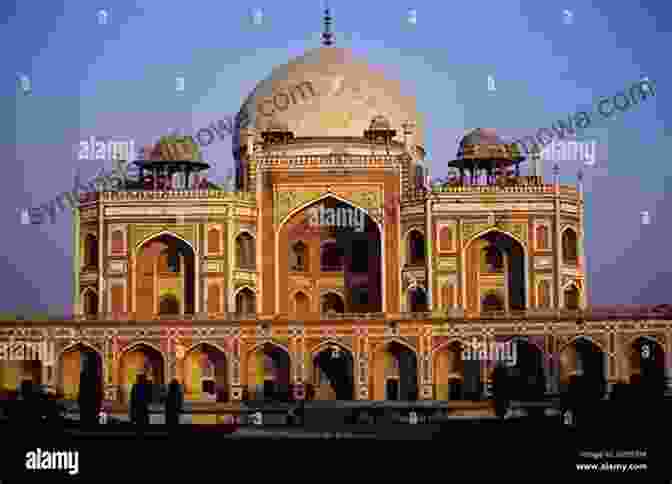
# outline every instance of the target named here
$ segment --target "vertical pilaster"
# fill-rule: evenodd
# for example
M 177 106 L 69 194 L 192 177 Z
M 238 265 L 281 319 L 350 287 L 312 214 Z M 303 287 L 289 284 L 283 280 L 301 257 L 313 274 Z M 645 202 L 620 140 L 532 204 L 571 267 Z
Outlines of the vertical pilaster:
M 553 167 L 554 173 L 554 223 L 553 227 L 554 239 L 554 267 L 553 271 L 554 293 L 555 297 L 554 306 L 557 309 L 561 309 L 561 261 L 562 253 L 561 232 L 560 234 L 561 226 L 560 196 L 559 175 L 559 168 L 557 164 Z
M 77 198 L 73 205 L 73 315 L 82 315 L 82 309 L 80 291 L 81 255 L 81 227 L 79 203 L 77 192 L 73 195 Z
M 428 311 L 433 311 L 433 267 L 434 263 L 433 250 L 433 244 L 434 232 L 432 222 L 432 197 L 430 193 L 427 197 L 425 210 L 426 214 L 426 230 L 425 228 L 426 236 L 426 250 L 425 255 L 427 271 L 426 275 L 427 281 L 427 307 Z
M 195 252 L 194 256 L 195 260 L 194 267 L 194 275 L 195 279 L 194 288 L 194 312 L 196 317 L 202 310 L 201 307 L 202 287 L 202 280 L 201 271 L 203 262 L 202 237 L 202 225 L 199 221 L 196 225 L 195 235 L 196 239 L 195 244 Z
M 107 299 L 106 295 L 104 259 L 105 255 L 105 246 L 104 242 L 105 238 L 104 229 L 104 213 L 102 192 L 96 193 L 98 213 L 98 283 L 98 311 L 99 315 L 106 312 L 106 307 Z

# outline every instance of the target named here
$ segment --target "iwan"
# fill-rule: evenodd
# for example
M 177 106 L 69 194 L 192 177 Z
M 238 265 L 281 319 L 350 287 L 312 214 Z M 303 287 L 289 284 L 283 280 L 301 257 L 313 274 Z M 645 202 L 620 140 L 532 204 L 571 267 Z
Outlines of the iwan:
M 330 227 L 351 228 L 358 232 L 363 232 L 365 221 L 365 212 L 360 209 L 343 207 L 331 208 L 326 208 L 322 205 L 309 208 L 309 226 Z

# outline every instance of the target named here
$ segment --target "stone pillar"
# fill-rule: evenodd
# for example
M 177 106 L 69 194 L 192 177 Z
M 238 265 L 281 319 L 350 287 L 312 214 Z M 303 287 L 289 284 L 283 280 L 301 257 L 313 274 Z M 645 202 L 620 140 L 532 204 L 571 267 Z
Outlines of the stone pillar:
M 194 312 L 197 316 L 201 311 L 201 267 L 203 263 L 201 237 L 201 225 L 199 222 L 196 226 L 196 237 L 194 255 L 194 275 L 195 279 L 194 284 Z

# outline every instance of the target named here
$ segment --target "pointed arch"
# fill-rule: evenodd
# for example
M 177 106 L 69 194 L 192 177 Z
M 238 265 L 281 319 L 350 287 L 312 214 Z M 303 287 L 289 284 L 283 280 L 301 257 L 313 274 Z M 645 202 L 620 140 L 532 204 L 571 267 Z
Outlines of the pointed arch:
M 206 341 L 200 341 L 195 343 L 194 343 L 185 350 L 184 354 L 186 355 L 200 346 L 204 346 L 204 347 L 208 346 L 212 349 L 220 352 L 226 355 L 226 351 L 217 343 Z
M 589 336 L 587 335 L 577 335 L 572 338 L 567 342 L 565 344 L 561 345 L 559 349 L 559 354 L 563 351 L 579 340 L 584 341 L 590 343 L 594 345 L 604 354 L 608 354 L 603 347 L 603 344 L 599 343 Z
M 135 348 L 141 346 L 145 346 L 154 350 L 158 352 L 161 356 L 165 364 L 166 360 L 166 356 L 162 350 L 158 346 L 153 343 L 148 342 L 144 340 L 140 340 L 131 343 L 122 348 L 119 355 L 123 355 L 130 352 L 135 350 Z
M 333 193 L 328 192 L 315 199 L 306 202 L 291 210 L 280 222 L 276 230 L 276 234 L 279 235 L 283 227 L 295 214 L 300 212 L 308 207 L 328 198 L 332 198 L 364 212 L 368 216 L 370 220 L 374 222 L 379 231 L 379 234 L 382 239 L 383 231 L 381 224 L 372 216 L 368 210 L 351 201 L 341 197 Z
M 351 357 L 355 360 L 355 354 L 352 348 L 348 345 L 337 340 L 332 338 L 329 338 L 319 343 L 310 350 L 311 359 L 313 359 L 323 351 L 331 346 L 337 346 L 349 353 Z
M 288 348 L 282 344 L 270 339 L 263 341 L 256 344 L 249 349 L 247 353 L 250 355 L 268 345 L 275 347 L 285 352 L 289 357 L 291 363 L 292 356 Z
M 507 236 L 508 236 L 520 244 L 524 252 L 524 255 L 527 260 L 528 252 L 528 248 L 526 242 L 525 242 L 517 236 L 512 233 L 497 227 L 490 227 L 471 236 L 468 240 L 463 246 L 464 249 L 467 249 L 471 243 L 485 235 L 492 232 L 498 232 Z
M 101 359 L 101 362 L 105 360 L 102 352 L 97 348 L 90 343 L 82 340 L 78 340 L 73 343 L 69 344 L 63 348 L 58 352 L 58 356 L 57 360 L 61 358 L 63 354 L 74 350 L 78 347 L 83 347 L 90 350 L 96 352 Z
M 400 338 L 396 337 L 386 338 L 383 343 L 383 345 L 379 348 L 387 351 L 388 346 L 392 343 L 397 343 L 403 346 L 412 351 L 416 358 L 419 358 L 418 352 L 411 344 Z
M 463 348 L 466 344 L 465 342 L 458 338 L 454 337 L 447 340 L 441 343 L 430 350 L 430 354 L 433 359 L 436 353 L 457 343 Z
M 171 231 L 166 230 L 162 230 L 151 235 L 147 236 L 135 245 L 134 250 L 134 255 L 137 256 L 139 249 L 144 246 L 147 242 L 165 235 L 171 237 L 173 237 L 183 242 L 190 247 L 195 255 L 200 255 L 192 243 L 183 237 Z

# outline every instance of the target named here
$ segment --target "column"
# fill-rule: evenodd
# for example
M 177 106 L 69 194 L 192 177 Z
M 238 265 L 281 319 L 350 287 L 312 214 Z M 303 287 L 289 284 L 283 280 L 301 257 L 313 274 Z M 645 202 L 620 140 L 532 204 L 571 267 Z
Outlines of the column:
M 98 312 L 99 314 L 107 312 L 105 305 L 107 299 L 106 294 L 105 281 L 104 276 L 105 270 L 103 266 L 104 262 L 105 249 L 104 242 L 105 239 L 103 219 L 104 215 L 102 197 L 99 192 L 98 209 L 98 278 L 99 282 L 98 287 Z
M 154 257 L 153 266 L 153 311 L 154 315 L 159 315 L 159 286 L 158 267 L 158 263 L 159 257 L 158 255 Z
M 82 314 L 80 281 L 81 265 L 81 246 L 80 219 L 79 202 L 77 193 L 74 194 L 77 198 L 73 207 L 73 292 L 73 316 Z
M 431 312 L 433 309 L 433 262 L 434 262 L 432 249 L 433 245 L 433 239 L 434 233 L 432 225 L 432 216 L 431 218 L 432 207 L 431 194 L 426 201 L 425 212 L 426 210 L 425 232 L 426 236 L 425 243 L 426 275 L 427 279 L 426 285 L 427 291 L 427 310 Z
M 194 255 L 194 275 L 195 279 L 194 288 L 194 311 L 196 317 L 201 311 L 201 270 L 202 260 L 201 253 L 202 255 L 201 238 L 201 223 L 196 223 L 196 235 Z
M 553 274 L 554 288 L 553 292 L 555 296 L 554 305 L 555 309 L 561 309 L 560 303 L 561 301 L 561 275 L 560 277 L 561 266 L 562 246 L 560 228 L 560 202 L 559 179 L 559 169 L 556 164 L 554 168 L 554 210 L 555 214 L 553 227 L 554 239 L 553 250 L 554 248 L 554 265 Z
M 180 309 L 180 315 L 184 316 L 185 312 L 186 286 L 186 269 L 185 262 L 183 254 L 179 253 L 179 262 L 180 274 L 181 286 Z

